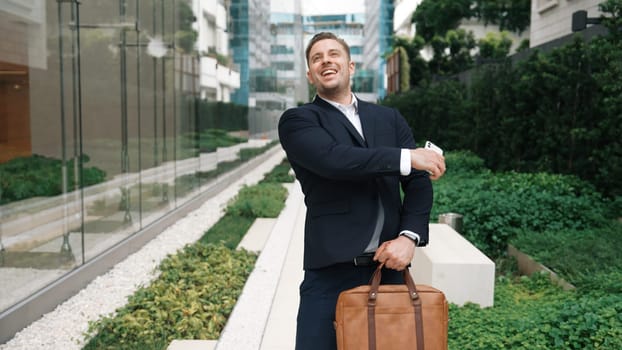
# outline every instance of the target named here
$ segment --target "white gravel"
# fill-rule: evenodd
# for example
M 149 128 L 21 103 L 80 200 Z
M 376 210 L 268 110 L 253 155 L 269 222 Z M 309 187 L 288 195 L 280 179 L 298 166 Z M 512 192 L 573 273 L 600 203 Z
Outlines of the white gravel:
M 127 299 L 140 286 L 149 284 L 158 274 L 157 267 L 168 254 L 173 253 L 186 245 L 197 241 L 207 229 L 217 222 L 223 216 L 223 210 L 243 185 L 253 185 L 262 179 L 264 175 L 284 159 L 284 152 L 278 151 L 264 162 L 217 195 L 209 199 L 198 209 L 192 212 L 169 227 L 138 251 L 113 267 L 109 272 L 96 278 L 85 288 L 55 309 L 16 334 L 14 338 L 0 346 L 0 350 L 19 349 L 29 350 L 40 349 L 61 349 L 66 350 L 81 349 L 84 344 L 84 334 L 87 330 L 90 321 L 94 321 L 105 315 L 111 314 L 116 309 L 126 304 Z

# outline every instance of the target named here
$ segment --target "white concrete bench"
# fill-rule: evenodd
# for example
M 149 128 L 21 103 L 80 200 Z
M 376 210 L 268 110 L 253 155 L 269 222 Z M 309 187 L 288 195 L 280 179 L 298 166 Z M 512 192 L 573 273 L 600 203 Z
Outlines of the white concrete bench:
M 265 244 L 277 220 L 276 218 L 256 218 L 252 225 L 239 243 L 236 249 L 240 249 L 242 248 L 248 251 L 258 253 L 262 251 Z
M 430 224 L 430 241 L 428 246 L 416 249 L 415 254 L 410 271 L 416 283 L 430 285 L 444 292 L 449 302 L 460 305 L 470 302 L 478 304 L 482 307 L 493 306 L 494 298 L 495 264 L 472 244 L 447 224 Z

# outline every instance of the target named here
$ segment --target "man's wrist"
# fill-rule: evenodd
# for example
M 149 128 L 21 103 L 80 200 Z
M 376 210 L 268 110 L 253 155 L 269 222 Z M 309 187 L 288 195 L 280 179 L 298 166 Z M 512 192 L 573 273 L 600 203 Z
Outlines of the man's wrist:
M 420 241 L 420 236 L 414 232 L 405 230 L 405 231 L 400 232 L 399 236 L 403 236 L 409 239 L 414 242 L 415 246 L 419 246 L 418 245 Z

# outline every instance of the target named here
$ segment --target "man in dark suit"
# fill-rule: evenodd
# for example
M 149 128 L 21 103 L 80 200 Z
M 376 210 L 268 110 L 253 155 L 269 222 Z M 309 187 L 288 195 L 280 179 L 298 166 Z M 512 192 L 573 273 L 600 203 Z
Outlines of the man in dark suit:
M 334 313 L 337 296 L 342 291 L 368 282 L 378 263 L 384 263 L 383 283 L 403 283 L 400 271 L 407 267 L 413 258 L 415 246 L 425 246 L 428 241 L 428 226 L 433 197 L 431 179 L 436 179 L 443 175 L 445 168 L 444 157 L 430 150 L 417 148 L 410 128 L 397 110 L 359 100 L 351 91 L 350 79 L 355 70 L 347 43 L 333 34 L 324 32 L 315 35 L 307 45 L 306 56 L 308 67 L 307 78 L 318 90 L 313 102 L 285 111 L 279 122 L 280 141 L 304 193 L 307 210 L 304 244 L 304 279 L 300 287 L 300 301 L 297 323 L 296 349 L 330 350 L 336 348 L 335 332 L 333 327 Z M 402 200 L 400 189 L 405 193 Z

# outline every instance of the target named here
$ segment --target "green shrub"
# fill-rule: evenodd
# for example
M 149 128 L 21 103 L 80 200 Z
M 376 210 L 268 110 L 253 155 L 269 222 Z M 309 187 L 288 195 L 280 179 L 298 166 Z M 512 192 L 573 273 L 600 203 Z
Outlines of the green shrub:
M 259 217 L 277 217 L 283 208 L 285 200 L 287 196 L 287 190 L 281 184 L 269 183 L 263 183 L 249 187 L 247 186 L 242 188 L 233 202 L 227 207 L 227 213 L 234 216 L 246 217 L 250 217 L 254 218 Z
M 271 142 L 270 142 L 264 146 L 259 148 L 245 148 L 240 150 L 239 155 L 241 160 L 247 160 L 252 158 L 258 155 L 263 153 L 267 150 L 271 148 L 276 144 L 279 142 L 277 141 L 273 141 Z
M 245 142 L 246 139 L 241 138 L 230 135 L 226 130 L 218 129 L 208 129 L 201 132 L 198 139 L 199 143 L 199 148 L 201 152 L 211 152 L 215 151 L 219 147 L 227 147 L 232 146 L 236 144 Z
M 193 107 L 189 110 L 193 110 L 195 106 L 198 107 L 198 130 L 213 129 L 221 129 L 231 131 L 248 130 L 248 119 L 249 107 L 232 103 L 217 101 L 208 101 L 200 99 L 195 100 L 195 98 L 187 96 L 187 103 Z
M 216 243 L 221 242 L 228 248 L 235 249 L 243 237 L 252 225 L 255 220 L 255 217 L 238 216 L 230 214 L 225 214 L 222 218 L 207 231 L 202 237 L 200 241 L 204 243 Z
M 589 294 L 573 292 L 565 292 L 558 287 L 552 285 L 545 274 L 537 274 L 531 277 L 523 277 L 515 279 L 501 277 L 497 279 L 495 289 L 495 303 L 493 307 L 483 309 L 471 303 L 462 307 L 450 305 L 449 340 L 449 350 L 538 349 L 622 349 L 622 294 L 606 294 L 601 292 Z
M 34 155 L 29 157 L 23 157 L 15 158 L 7 162 L 0 165 L 0 205 L 11 202 L 39 196 L 53 196 L 61 194 L 63 189 L 62 166 L 62 161 L 57 159 L 38 155 Z M 66 188 L 70 191 L 77 187 L 87 187 L 104 181 L 106 176 L 105 172 L 97 168 L 84 166 L 90 159 L 87 155 L 83 155 L 80 164 L 83 168 L 81 174 L 83 183 L 80 186 L 80 179 L 75 179 L 74 172 L 74 160 L 67 161 L 67 179 Z
M 284 159 L 280 164 L 273 168 L 271 172 L 267 173 L 264 178 L 259 183 L 269 182 L 267 183 L 289 183 L 294 181 L 295 177 L 290 174 L 291 166 L 287 159 Z
M 88 334 L 88 342 L 84 349 L 113 349 L 124 348 L 131 349 L 154 348 L 164 349 L 173 339 L 217 339 L 222 331 L 248 276 L 253 268 L 256 256 L 244 251 L 235 251 L 220 245 L 198 243 L 185 247 L 182 251 L 163 260 L 160 266 L 161 274 L 151 285 L 141 288 L 128 299 L 128 304 L 117 310 L 115 315 L 110 315 L 90 324 Z
M 287 190 L 277 181 L 286 170 L 285 169 L 289 167 L 288 162 L 284 161 L 282 163 L 271 170 L 259 184 L 250 187 L 246 186 L 242 188 L 236 197 L 229 203 L 224 216 L 204 234 L 200 241 L 204 243 L 209 243 L 222 242 L 229 248 L 234 249 L 239 243 L 257 217 L 274 217 L 278 216 L 284 206 L 285 201 L 287 197 Z
M 446 159 L 448 168 L 447 174 L 435 183 L 434 213 L 453 211 L 464 215 L 464 235 L 491 256 L 503 257 L 508 240 L 555 271 L 579 289 L 568 293 L 551 284 L 547 276 L 540 274 L 530 277 L 497 277 L 494 307 L 482 309 L 476 305 L 450 306 L 449 348 L 458 350 L 481 349 L 622 349 L 622 261 L 619 253 L 622 249 L 621 224 L 613 219 L 615 211 L 608 207 L 616 203 L 606 200 L 587 183 L 571 176 L 545 174 L 493 173 L 486 169 L 477 170 L 481 163 L 467 152 L 448 152 Z M 498 271 L 511 270 L 509 259 L 496 259 L 502 263 Z
M 511 242 L 519 249 L 553 270 L 566 280 L 583 291 L 599 290 L 611 293 L 622 293 L 622 260 L 619 255 L 622 250 L 622 223 L 611 220 L 606 226 L 599 228 L 587 227 L 583 229 L 557 231 L 553 230 L 537 232 L 522 229 Z
M 483 159 L 470 151 L 459 150 L 449 152 L 445 155 L 445 159 L 447 167 L 447 175 L 458 176 L 471 176 L 484 173 L 489 173 L 490 171 L 485 167 Z
M 467 161 L 460 161 L 448 154 L 447 163 L 448 171 L 446 175 L 435 183 L 435 199 L 432 217 L 445 212 L 456 212 L 463 215 L 463 234 L 480 249 L 490 256 L 495 257 L 504 253 L 509 239 L 513 237 L 519 229 L 533 232 L 542 232 L 548 230 L 567 230 L 603 226 L 609 213 L 606 201 L 598 194 L 590 184 L 573 176 L 538 173 L 525 174 L 512 172 L 500 173 L 492 173 L 484 169 L 478 173 L 473 172 L 478 163 L 469 153 L 459 153 L 457 157 L 465 154 Z

